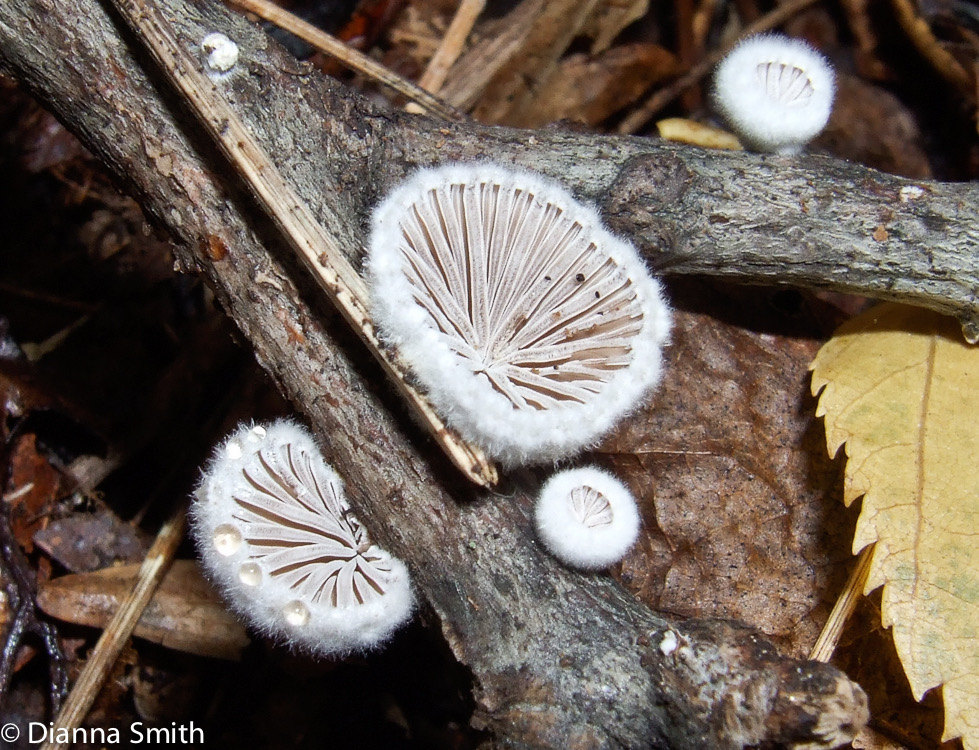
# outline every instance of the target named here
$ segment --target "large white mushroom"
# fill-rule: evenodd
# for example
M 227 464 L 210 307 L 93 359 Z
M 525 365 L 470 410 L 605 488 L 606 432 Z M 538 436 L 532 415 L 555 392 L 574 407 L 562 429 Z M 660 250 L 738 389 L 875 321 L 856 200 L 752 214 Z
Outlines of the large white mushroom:
M 192 529 L 205 567 L 239 615 L 264 632 L 322 656 L 371 649 L 385 642 L 410 616 L 415 604 L 405 564 L 372 543 L 346 502 L 340 477 L 324 461 L 310 432 L 295 423 L 283 419 L 267 425 L 242 426 L 224 441 L 205 470 L 191 510 Z
M 507 465 L 558 460 L 594 443 L 649 393 L 661 375 L 661 348 L 668 339 L 671 316 L 660 289 L 631 245 L 608 232 L 593 209 L 579 202 L 564 188 L 535 174 L 483 163 L 421 170 L 386 197 L 374 212 L 368 264 L 375 320 L 383 339 L 398 351 L 446 421 L 464 437 Z

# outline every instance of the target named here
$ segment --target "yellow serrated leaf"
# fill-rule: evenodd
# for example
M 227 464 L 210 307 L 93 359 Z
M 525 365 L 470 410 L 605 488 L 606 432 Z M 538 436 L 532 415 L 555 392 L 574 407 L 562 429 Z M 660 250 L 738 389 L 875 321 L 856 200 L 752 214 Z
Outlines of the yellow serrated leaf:
M 920 309 L 885 303 L 843 325 L 811 364 L 813 394 L 820 394 L 817 416 L 824 416 L 829 454 L 846 444 L 845 503 L 865 496 L 853 543 L 854 553 L 876 541 L 866 593 L 883 584 L 882 623 L 892 627 L 895 644 L 917 700 L 930 688 L 941 685 L 945 706 L 945 740 L 961 736 L 966 750 L 979 750 L 979 431 L 979 348 L 964 344 L 957 321 Z

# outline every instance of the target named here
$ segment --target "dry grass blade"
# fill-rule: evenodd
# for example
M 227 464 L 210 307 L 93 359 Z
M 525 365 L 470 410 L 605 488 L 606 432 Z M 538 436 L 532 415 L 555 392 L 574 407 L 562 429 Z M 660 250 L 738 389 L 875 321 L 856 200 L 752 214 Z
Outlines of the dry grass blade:
M 420 87 L 433 94 L 437 93 L 445 82 L 450 68 L 458 58 L 477 19 L 485 7 L 485 0 L 462 0 L 458 9 L 442 41 L 419 81 Z M 410 103 L 405 110 L 414 113 L 421 113 L 418 103 Z
M 71 736 L 71 730 L 81 725 L 116 659 L 135 628 L 143 612 L 163 578 L 183 537 L 186 524 L 186 509 L 182 506 L 161 528 L 140 569 L 136 583 L 131 593 L 122 603 L 95 646 L 55 722 L 56 728 L 67 730 L 67 735 Z M 52 740 L 44 745 L 42 750 L 59 750 L 70 745 Z
M 199 69 L 199 63 L 186 52 L 159 11 L 144 0 L 115 0 L 115 6 L 137 33 L 172 83 L 184 95 L 202 124 L 253 191 L 260 203 L 338 309 L 386 371 L 410 406 L 451 460 L 470 480 L 484 487 L 491 487 L 498 481 L 496 468 L 479 449 L 464 442 L 448 429 L 423 396 L 405 381 L 404 368 L 387 355 L 378 341 L 368 309 L 368 293 L 365 283 L 317 221 L 308 207 L 279 172 L 252 134 L 206 76 Z
M 852 614 L 864 590 L 870 569 L 873 545 L 869 545 L 862 550 L 852 571 L 831 613 L 809 655 L 810 659 L 827 663 L 831 658 L 847 621 Z
M 336 59 L 352 70 L 393 89 L 415 103 L 419 109 L 439 118 L 454 121 L 465 119 L 465 115 L 421 88 L 386 68 L 369 57 L 345 44 L 341 41 L 267 0 L 229 0 L 233 6 L 256 15 L 288 31 L 328 55 Z
M 452 71 L 452 75 L 441 91 L 442 97 L 454 106 L 467 109 L 475 104 L 480 98 L 492 79 L 525 48 L 536 18 L 541 14 L 544 0 L 525 0 L 506 16 L 506 23 L 499 34 L 478 44 L 457 62 Z

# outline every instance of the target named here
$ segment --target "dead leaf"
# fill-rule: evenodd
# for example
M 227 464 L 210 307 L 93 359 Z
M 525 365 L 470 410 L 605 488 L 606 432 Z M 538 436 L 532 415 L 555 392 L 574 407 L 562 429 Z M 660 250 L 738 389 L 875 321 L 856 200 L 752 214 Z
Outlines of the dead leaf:
M 826 128 L 812 143 L 816 149 L 825 149 L 836 157 L 861 163 L 889 173 L 916 179 L 927 179 L 933 177 L 924 138 L 914 113 L 894 94 L 882 87 L 862 80 L 852 75 L 840 74 L 837 78 L 837 90 L 832 113 Z
M 848 505 L 862 495 L 864 499 L 853 542 L 854 553 L 876 541 L 866 593 L 883 585 L 881 622 L 892 628 L 896 648 L 918 701 L 927 690 L 942 684 L 946 715 L 945 739 L 962 736 L 965 748 L 979 748 L 979 547 L 979 475 L 974 468 L 979 446 L 979 349 L 964 344 L 958 322 L 921 309 L 886 303 L 845 324 L 820 351 L 812 365 L 812 392 L 821 393 L 817 414 L 825 417 L 827 447 L 833 455 L 845 444 L 848 459 L 843 498 Z
M 581 54 L 570 55 L 559 63 L 559 71 L 548 86 L 539 91 L 534 107 L 527 113 L 523 124 L 527 127 L 536 127 L 563 119 L 578 120 L 592 126 L 599 124 L 613 114 L 634 102 L 651 86 L 676 73 L 678 64 L 675 55 L 658 45 L 637 43 L 617 46 L 597 56 Z
M 34 535 L 34 541 L 41 549 L 71 572 L 88 572 L 98 570 L 120 561 L 134 563 L 142 559 L 149 547 L 148 538 L 131 525 L 124 522 L 107 508 L 103 508 L 94 513 L 74 513 L 65 518 L 55 520 Z
M 595 55 L 604 51 L 610 47 L 615 37 L 631 23 L 641 18 L 648 12 L 649 6 L 648 0 L 605 0 L 596 9 L 583 28 L 583 34 L 593 40 L 590 50 L 591 55 Z
M 938 691 L 928 692 L 921 703 L 914 700 L 890 631 L 883 628 L 880 621 L 881 589 L 877 589 L 868 596 L 860 597 L 855 610 L 847 622 L 833 656 L 833 662 L 867 692 L 874 727 L 902 745 L 905 750 L 963 750 L 960 741 L 941 742 L 944 725 L 944 708 Z
M 707 148 L 730 150 L 743 150 L 743 146 L 735 135 L 722 129 L 699 123 L 695 121 L 683 118 L 667 118 L 656 123 L 657 130 L 661 138 L 672 141 L 686 143 Z
M 481 122 L 527 126 L 533 117 L 538 97 L 544 96 L 551 87 L 561 85 L 557 63 L 577 37 L 593 35 L 592 54 L 601 52 L 647 0 L 523 0 L 503 18 L 479 24 L 474 35 L 476 42 L 452 67 L 439 95 L 454 106 L 464 109 L 475 106 L 472 115 Z
M 240 658 L 240 652 L 250 642 L 245 629 L 227 608 L 193 561 L 179 560 L 174 562 L 135 628 L 135 635 L 176 650 L 199 655 L 233 660 Z M 93 572 L 68 575 L 47 582 L 38 590 L 37 601 L 42 610 L 50 616 L 80 625 L 104 628 L 114 614 L 120 602 L 133 588 L 140 565 L 126 565 Z
M 840 491 L 839 466 L 822 455 L 822 436 L 808 392 L 808 363 L 829 330 L 812 322 L 825 308 L 800 294 L 744 292 L 716 284 L 671 283 L 671 296 L 678 309 L 664 379 L 647 412 L 635 416 L 601 447 L 619 476 L 629 483 L 640 503 L 644 528 L 640 543 L 625 560 L 621 574 L 624 584 L 653 608 L 686 616 L 731 618 L 745 622 L 778 639 L 785 653 L 807 654 L 830 610 L 833 596 L 845 579 L 849 554 L 835 545 L 846 545 L 852 531 L 851 521 L 833 512 L 835 493 Z
M 53 506 L 61 490 L 61 475 L 37 449 L 35 434 L 26 434 L 16 440 L 10 459 L 10 476 L 3 495 L 3 501 L 9 508 L 11 527 L 15 537 L 26 553 L 33 552 L 33 536 L 47 520 L 46 511 Z
M 532 24 L 508 63 L 502 67 L 484 89 L 483 94 L 473 112 L 474 119 L 487 123 L 521 126 L 531 113 L 536 93 L 553 84 L 558 61 L 581 30 L 588 17 L 599 4 L 601 0 L 525 0 L 514 13 L 529 5 L 534 11 Z M 447 94 L 451 84 L 451 77 L 442 93 Z M 465 57 L 456 64 L 466 65 Z

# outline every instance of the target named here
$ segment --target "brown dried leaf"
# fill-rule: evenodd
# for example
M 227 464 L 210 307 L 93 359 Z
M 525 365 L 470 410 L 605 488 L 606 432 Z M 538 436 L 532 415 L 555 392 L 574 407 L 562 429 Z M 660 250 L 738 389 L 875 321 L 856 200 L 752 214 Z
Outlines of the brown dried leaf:
M 583 28 L 582 33 L 593 40 L 590 52 L 593 55 L 603 52 L 610 47 L 615 37 L 632 22 L 641 18 L 648 12 L 649 6 L 648 0 L 604 0 L 596 9 Z
M 9 434 L 11 418 L 17 419 L 25 416 L 33 410 L 50 408 L 55 401 L 33 382 L 31 377 L 25 372 L 26 368 L 20 363 L 16 361 L 14 351 L 18 345 L 12 338 L 4 341 L 3 345 L 11 350 L 6 357 L 0 358 L 0 401 L 3 405 L 3 419 L 0 419 L 0 438 L 6 441 Z M 0 330 L 7 339 L 6 330 Z M 0 329 L 7 327 L 0 322 Z
M 734 618 L 782 639 L 786 650 L 801 656 L 813 642 L 832 602 L 821 601 L 842 586 L 852 523 L 838 514 L 839 468 L 821 452 L 822 433 L 811 414 L 813 402 L 808 393 L 808 360 L 818 347 L 818 341 L 791 333 L 822 334 L 816 325 L 793 333 L 784 313 L 771 303 L 784 301 L 785 292 L 768 296 L 755 291 L 718 302 L 718 291 L 704 287 L 698 295 L 711 298 L 710 312 L 678 312 L 663 385 L 649 411 L 631 420 L 602 449 L 639 498 L 644 520 L 643 538 L 623 564 L 622 581 L 652 607 L 686 616 Z M 783 334 L 757 333 L 726 321 L 748 308 L 754 308 L 756 328 L 775 319 Z
M 483 95 L 473 111 L 474 117 L 481 122 L 524 126 L 532 114 L 535 92 L 543 91 L 554 82 L 558 61 L 581 30 L 591 13 L 599 5 L 599 0 L 525 0 L 514 14 L 529 6 L 533 11 L 532 25 L 521 38 L 519 48 L 514 49 L 510 60 L 492 79 L 483 91 Z M 466 65 L 466 57 L 459 64 Z
M 384 61 L 386 65 L 412 77 L 417 77 L 437 50 L 451 20 L 451 9 L 442 9 L 437 3 L 423 2 L 412 2 L 400 13 L 387 33 L 387 38 L 392 47 L 385 55 Z
M 547 123 L 564 119 L 579 120 L 593 127 L 624 107 L 636 101 L 653 84 L 676 73 L 678 65 L 674 55 L 658 45 L 636 43 L 617 46 L 595 57 L 582 54 L 571 55 L 561 61 L 558 71 L 548 86 L 540 91 L 534 106 L 525 116 L 524 125 L 528 127 L 538 127 Z
M 10 473 L 8 483 L 4 489 L 3 498 L 9 509 L 11 526 L 14 536 L 26 553 L 33 552 L 33 536 L 43 525 L 47 518 L 45 513 L 55 502 L 61 491 L 61 475 L 37 449 L 35 435 L 27 434 L 16 440 L 10 459 Z
M 19 152 L 20 165 L 31 174 L 50 169 L 64 169 L 88 156 L 87 152 L 76 138 L 65 129 L 55 118 L 35 101 L 19 96 L 15 85 L 11 79 L 4 78 L 0 83 L 0 97 L 5 101 L 2 109 L 11 108 L 16 114 L 9 124 L 7 136 Z
M 120 561 L 134 563 L 142 559 L 149 547 L 148 539 L 131 525 L 124 522 L 108 509 L 102 509 L 93 514 L 78 513 L 53 521 L 45 528 L 35 534 L 34 541 L 41 549 L 71 572 L 88 572 L 101 569 Z
M 239 659 L 241 651 L 249 642 L 245 629 L 228 610 L 194 561 L 180 560 L 174 562 L 135 628 L 135 635 L 176 650 L 199 655 L 227 659 Z M 118 607 L 119 602 L 132 590 L 140 565 L 126 565 L 93 572 L 69 575 L 46 582 L 38 591 L 37 604 L 50 616 L 77 624 L 102 628 L 106 626 Z
M 927 179 L 932 177 L 930 162 L 924 147 L 924 138 L 917 124 L 914 114 L 893 94 L 878 86 L 849 75 L 838 75 L 837 91 L 832 115 L 826 128 L 814 142 L 815 146 L 828 151 L 837 157 L 861 163 L 889 173 L 916 179 Z

